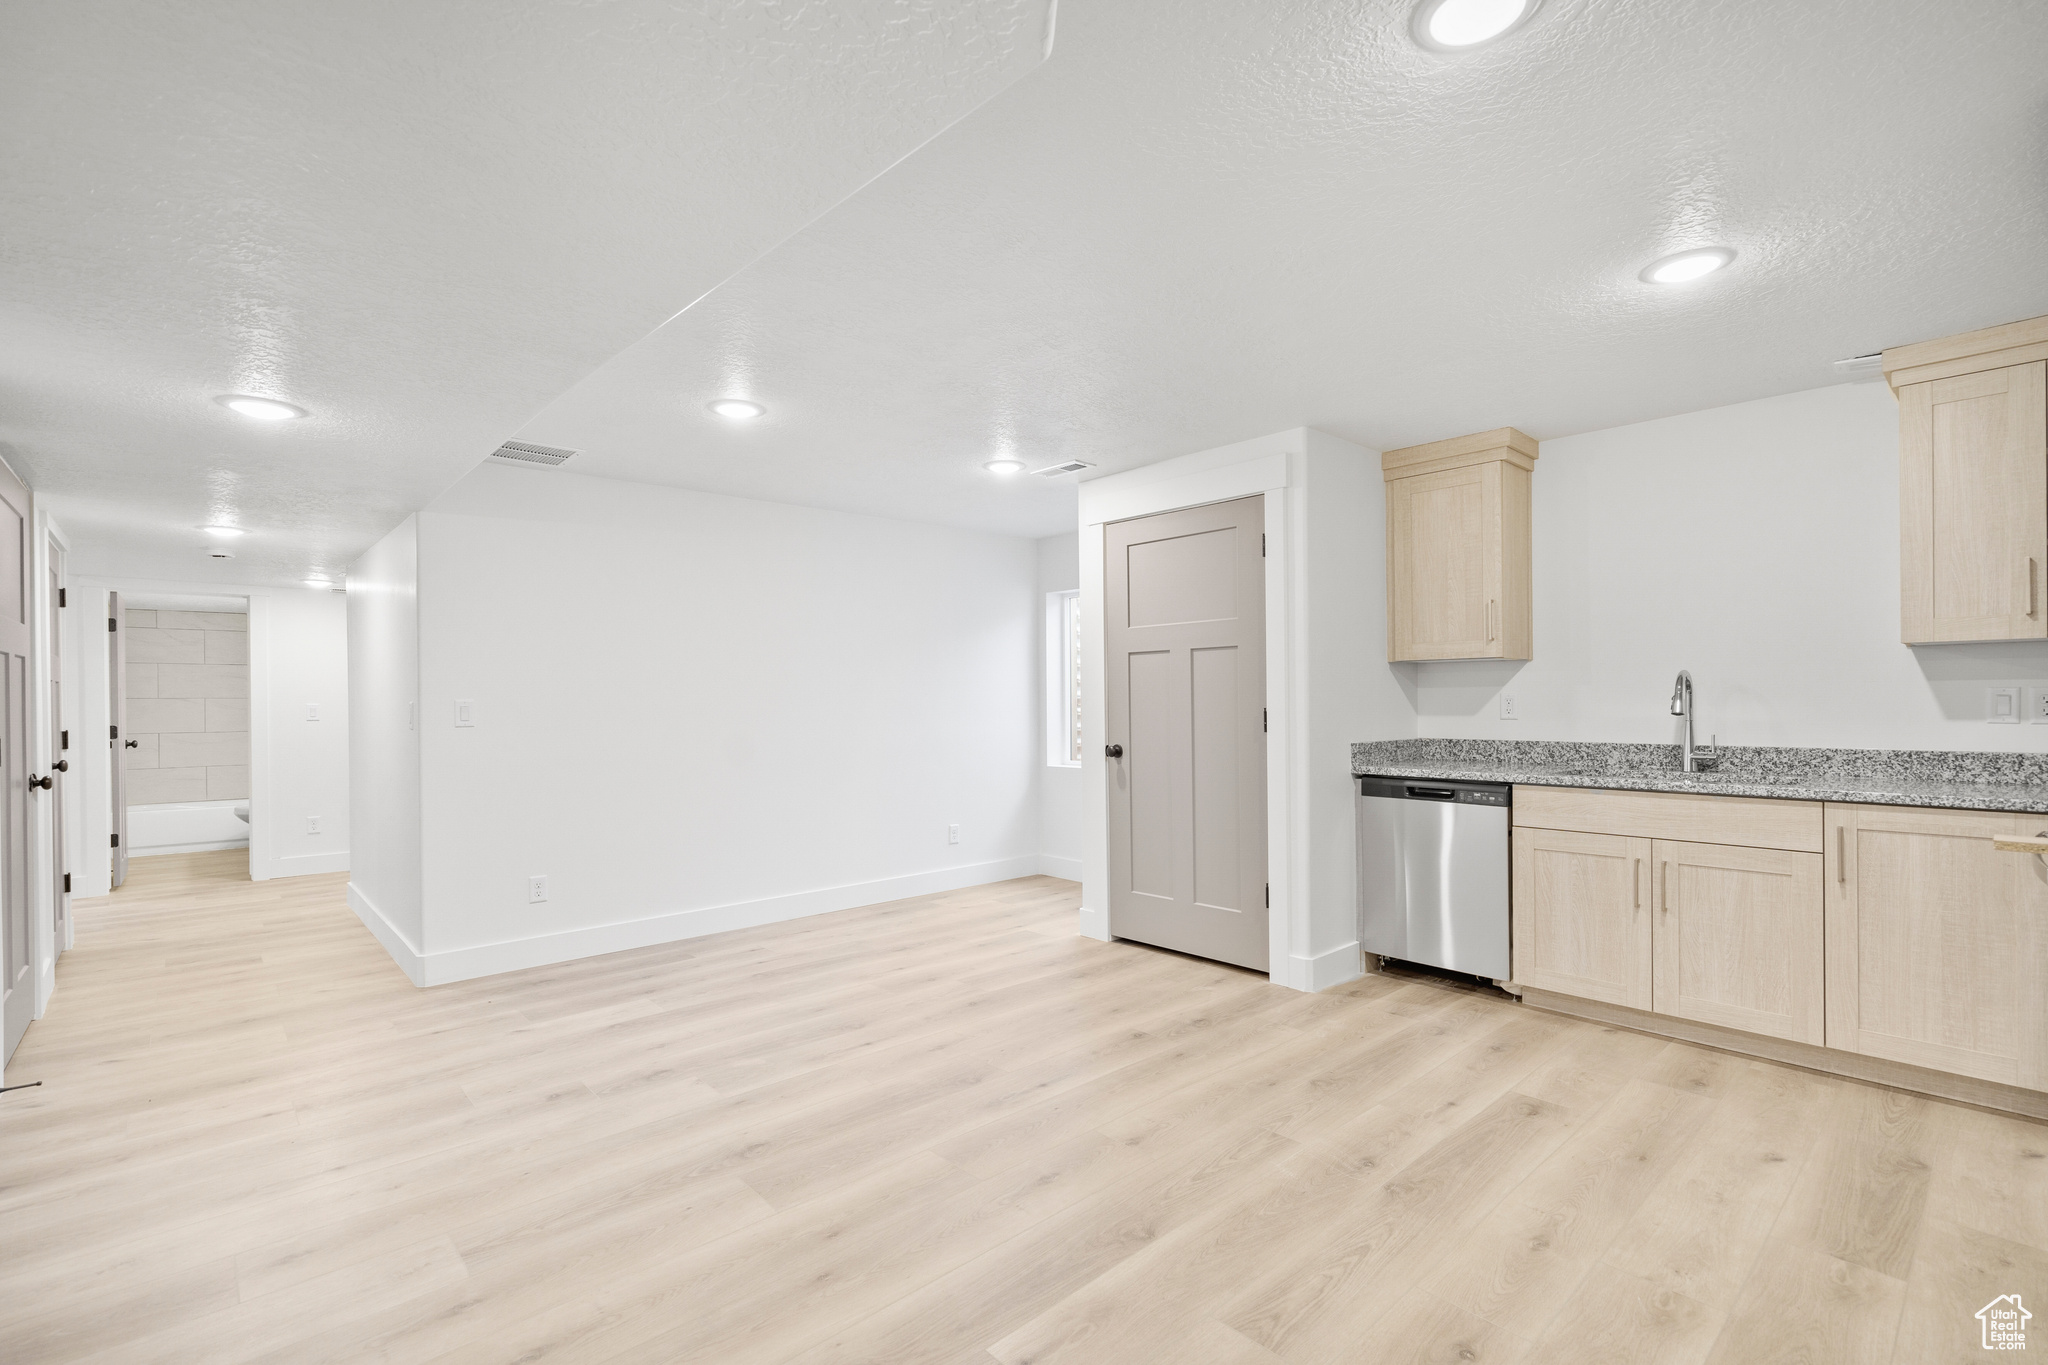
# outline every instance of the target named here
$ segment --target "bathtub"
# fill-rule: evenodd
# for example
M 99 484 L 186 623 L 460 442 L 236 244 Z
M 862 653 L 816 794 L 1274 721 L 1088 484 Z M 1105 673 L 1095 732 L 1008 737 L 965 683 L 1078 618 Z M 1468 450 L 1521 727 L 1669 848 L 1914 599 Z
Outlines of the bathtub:
M 129 806 L 127 814 L 129 853 L 130 857 L 239 848 L 246 848 L 249 842 L 248 803 L 247 799 Z

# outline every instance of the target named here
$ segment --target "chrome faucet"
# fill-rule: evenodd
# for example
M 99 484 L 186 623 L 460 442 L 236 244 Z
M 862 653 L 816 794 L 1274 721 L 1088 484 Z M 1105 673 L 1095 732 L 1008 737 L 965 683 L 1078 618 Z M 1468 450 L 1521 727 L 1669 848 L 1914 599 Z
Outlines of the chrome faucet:
M 1670 714 L 1682 717 L 1684 721 L 1682 743 L 1682 771 L 1688 773 L 1701 772 L 1699 751 L 1695 744 L 1693 683 L 1688 670 L 1681 670 L 1677 676 L 1670 705 Z M 1717 755 L 1718 747 L 1717 742 L 1709 748 Z

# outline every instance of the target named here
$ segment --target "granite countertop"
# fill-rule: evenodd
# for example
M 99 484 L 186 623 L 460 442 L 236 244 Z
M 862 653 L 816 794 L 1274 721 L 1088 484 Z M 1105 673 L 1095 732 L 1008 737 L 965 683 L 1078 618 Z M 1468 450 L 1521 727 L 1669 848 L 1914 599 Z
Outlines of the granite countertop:
M 1951 751 L 1838 749 L 1721 746 L 1716 772 L 1681 773 L 1677 745 L 1536 741 L 1411 739 L 1353 744 L 1352 772 L 1389 776 L 1911 806 L 2048 814 L 2048 755 Z

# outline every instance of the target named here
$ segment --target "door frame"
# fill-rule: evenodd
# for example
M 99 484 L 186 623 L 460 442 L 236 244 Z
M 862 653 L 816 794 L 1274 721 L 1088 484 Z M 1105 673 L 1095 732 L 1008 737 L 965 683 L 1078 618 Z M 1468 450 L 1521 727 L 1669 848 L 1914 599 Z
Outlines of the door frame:
M 1321 990 L 1359 975 L 1356 941 L 1313 955 L 1310 919 L 1309 785 L 1306 638 L 1299 624 L 1305 619 L 1307 494 L 1304 465 L 1307 442 L 1323 434 L 1297 429 L 1083 483 L 1080 488 L 1080 561 L 1085 656 L 1082 662 L 1084 799 L 1081 934 L 1110 940 L 1107 808 L 1105 632 L 1103 628 L 1106 524 L 1138 517 L 1264 494 L 1266 689 L 1268 711 L 1267 782 L 1268 867 L 1272 893 L 1269 915 L 1269 977 L 1274 983 L 1306 991 Z
M 273 753 L 273 683 L 270 663 L 271 599 L 277 590 L 259 586 L 132 578 L 72 578 L 71 607 L 90 607 L 77 619 L 105 620 L 108 593 L 246 598 L 249 619 L 251 728 L 250 815 L 250 879 L 264 880 L 286 874 L 274 852 L 277 839 L 271 796 Z M 74 898 L 105 896 L 111 892 L 111 751 L 92 744 L 85 751 L 84 782 L 80 784 L 73 847 Z M 71 656 L 71 669 L 77 691 L 72 710 L 74 728 L 104 736 L 109 725 L 108 650 L 86 646 Z M 80 747 L 74 734 L 73 752 Z

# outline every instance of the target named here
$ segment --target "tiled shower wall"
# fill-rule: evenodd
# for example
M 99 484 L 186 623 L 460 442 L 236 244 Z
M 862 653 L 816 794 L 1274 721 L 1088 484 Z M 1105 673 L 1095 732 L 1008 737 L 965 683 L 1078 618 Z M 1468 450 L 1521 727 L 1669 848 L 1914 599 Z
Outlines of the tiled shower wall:
M 248 616 L 241 613 L 127 610 L 127 725 L 123 738 L 136 744 L 122 749 L 126 765 L 126 798 L 129 806 L 248 798 L 250 762 Z

